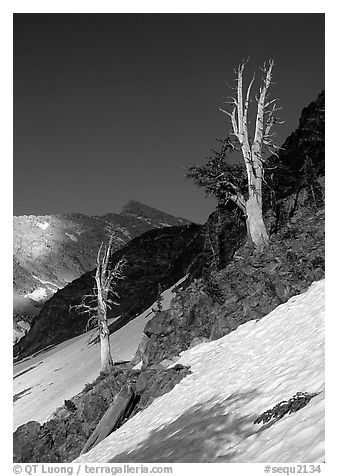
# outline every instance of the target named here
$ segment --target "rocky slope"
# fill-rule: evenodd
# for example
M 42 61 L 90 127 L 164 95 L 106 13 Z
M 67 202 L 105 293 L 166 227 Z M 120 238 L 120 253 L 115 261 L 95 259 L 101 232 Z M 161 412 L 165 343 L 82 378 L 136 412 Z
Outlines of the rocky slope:
M 275 162 L 275 177 L 298 175 L 297 181 L 276 181 L 275 194 L 267 199 L 265 217 L 271 237 L 271 246 L 263 255 L 255 256 L 245 241 L 245 226 L 232 209 L 219 209 L 211 215 L 204 226 L 193 225 L 161 230 L 152 230 L 135 239 L 112 256 L 111 267 L 124 254 L 129 261 L 127 279 L 120 291 L 122 317 L 112 325 L 112 331 L 131 319 L 156 299 L 157 283 L 162 282 L 167 286 L 188 272 L 190 277 L 171 303 L 170 309 L 157 314 L 145 326 L 143 339 L 131 363 L 114 370 L 114 374 L 94 383 L 89 389 L 94 397 L 92 403 L 97 411 L 97 421 L 109 404 L 107 397 L 117 378 L 121 385 L 129 383 L 136 389 L 141 400 L 144 391 L 149 392 L 139 409 L 143 410 L 153 398 L 159 396 L 158 389 L 170 389 L 182 378 L 173 373 L 178 371 L 187 377 L 187 368 L 165 369 L 176 364 L 180 353 L 202 342 L 230 338 L 246 326 L 260 328 L 260 320 L 275 308 L 307 289 L 312 282 L 320 280 L 324 275 L 324 195 L 323 184 L 324 162 L 322 134 L 311 135 L 311 129 L 323 131 L 322 96 L 305 109 L 299 127 L 292 137 L 289 157 L 286 140 L 285 161 Z M 19 428 L 15 436 L 18 461 L 28 461 L 38 457 L 42 461 L 70 461 L 79 451 L 88 435 L 88 424 L 94 426 L 89 405 L 83 413 L 84 400 L 81 394 L 72 399 L 77 410 L 73 412 L 65 407 L 58 411 L 54 419 L 44 425 L 31 422 Z M 22 357 L 41 348 L 66 339 L 69 331 L 74 335 L 82 331 L 86 321 L 69 311 L 69 305 L 76 303 L 92 286 L 94 274 L 88 273 L 61 290 L 44 306 L 27 337 L 23 339 L 21 349 L 15 347 Z M 242 355 L 249 362 L 251 358 L 246 349 L 245 334 L 236 343 L 233 356 Z M 206 366 L 204 389 L 214 389 L 207 378 L 215 365 L 212 358 Z M 220 359 L 220 369 L 226 373 L 227 364 L 240 373 L 241 369 L 230 361 Z M 311 149 L 316 150 L 315 142 L 321 152 L 310 164 L 307 158 Z M 42 446 L 37 454 L 30 440 Z M 186 403 L 199 392 L 187 393 Z M 274 332 L 274 343 L 278 343 L 278 326 Z M 273 366 L 271 388 L 276 388 Z M 218 373 L 215 382 L 223 383 Z M 167 418 L 162 408 L 160 418 Z M 222 434 L 228 434 L 226 424 Z M 230 383 L 237 380 L 235 373 Z M 66 425 L 59 425 L 63 418 Z M 159 407 L 161 399 L 155 401 Z M 302 330 L 301 319 L 298 328 Z M 175 395 L 181 395 L 177 389 Z
M 298 188 L 304 186 L 311 190 L 311 194 L 315 196 L 317 191 L 316 181 L 316 177 L 324 177 L 325 171 L 325 94 L 323 90 L 316 100 L 312 102 L 306 107 L 302 111 L 297 129 L 285 140 L 279 153 L 279 159 L 274 156 L 270 158 L 270 162 L 271 170 L 266 170 L 266 180 L 272 179 L 273 188 L 275 192 L 275 198 L 278 199 L 284 198 L 293 193 Z
M 83 391 L 65 405 L 57 410 L 50 420 L 42 425 L 36 421 L 32 421 L 20 426 L 14 433 L 13 450 L 13 460 L 18 463 L 29 462 L 70 462 L 79 455 L 89 436 L 94 430 L 104 413 L 112 403 L 114 398 L 125 385 L 131 385 L 135 391 L 135 407 L 130 417 L 146 408 L 158 397 L 168 392 L 189 373 L 189 369 L 181 365 L 171 369 L 157 368 L 150 368 L 146 371 L 134 370 L 124 365 L 118 365 L 110 375 L 105 378 L 101 377 L 91 384 L 87 385 Z
M 112 330 L 117 329 L 149 307 L 156 299 L 158 284 L 162 284 L 165 289 L 171 286 L 186 274 L 195 256 L 199 254 L 203 246 L 201 231 L 201 226 L 192 224 L 187 226 L 177 227 L 165 227 L 161 229 L 151 230 L 136 238 L 111 256 L 110 265 L 114 266 L 123 255 L 127 261 L 125 272 L 126 279 L 120 282 L 117 288 L 120 305 L 108 313 L 108 318 L 122 316 L 112 324 Z M 83 295 L 90 293 L 94 285 L 94 270 L 83 275 L 58 291 L 43 307 L 38 316 L 33 322 L 30 331 L 14 348 L 14 354 L 20 352 L 24 356 L 77 335 L 85 331 L 89 315 L 84 315 L 71 307 L 81 302 Z
M 264 462 L 268 460 L 306 462 L 323 461 L 324 403 L 324 280 L 313 284 L 307 292 L 289 300 L 259 321 L 251 321 L 220 339 L 200 345 L 196 342 L 173 363 L 168 360 L 156 365 L 145 365 L 139 370 L 128 364 L 116 365 L 110 376 L 102 375 L 55 412 L 51 419 L 43 424 L 31 421 L 18 427 L 14 434 L 14 462 L 69 462 L 77 457 L 116 395 L 123 388 L 130 386 L 134 392 L 133 408 L 122 431 L 118 430 L 86 455 L 81 457 L 81 461 L 100 462 Z M 257 426 L 261 417 L 277 403 L 284 403 L 298 392 L 309 392 L 315 399 L 315 412 L 302 409 L 296 418 L 288 416 L 273 418 L 271 422 Z M 247 404 L 254 405 L 247 417 L 238 416 L 238 424 L 233 424 L 233 413 L 242 415 Z M 221 443 L 210 447 L 206 442 L 211 441 Z M 296 435 L 302 430 L 301 441 Z M 303 407 L 296 405 L 295 413 Z M 239 443 L 243 446 L 232 450 Z M 256 439 L 248 438 L 256 433 Z M 154 427 L 159 434 L 154 436 Z M 223 448 L 225 453 L 216 453 Z
M 148 407 L 136 415 L 94 447 L 73 462 L 82 464 L 129 463 L 267 463 L 272 461 L 279 464 L 298 463 L 323 463 L 325 459 L 325 410 L 324 279 L 312 284 L 307 291 L 290 299 L 257 322 L 253 321 L 245 323 L 229 334 L 215 341 L 200 344 L 182 353 L 175 366 L 180 365 L 188 366 L 190 371 L 170 392 L 158 398 Z
M 271 238 L 271 245 L 268 251 L 257 259 L 245 244 L 238 248 L 233 260 L 223 269 L 204 272 L 203 276 L 177 292 L 168 309 L 149 320 L 144 329 L 144 337 L 132 362 L 116 366 L 111 376 L 102 376 L 91 384 L 86 386 L 83 392 L 71 399 L 71 404 L 64 404 L 47 423 L 30 422 L 19 427 L 14 435 L 14 458 L 16 462 L 69 462 L 79 454 L 89 436 L 119 390 L 126 385 L 131 385 L 136 395 L 135 407 L 129 418 L 145 409 L 158 397 L 167 393 L 190 372 L 187 368 L 180 366 L 175 367 L 180 353 L 201 343 L 213 341 L 232 333 L 250 320 L 255 325 L 271 311 L 291 298 L 307 290 L 310 284 L 324 277 L 324 209 L 307 206 L 307 198 L 304 193 L 303 201 L 299 200 L 297 210 L 288 223 Z M 233 350 L 237 354 L 246 356 L 246 346 L 244 338 L 236 343 L 242 347 Z M 156 231 L 150 231 L 141 238 Z M 206 259 L 203 252 L 200 259 Z
M 232 332 L 242 324 L 250 320 L 259 320 L 280 304 L 285 302 L 293 296 L 305 291 L 312 282 L 323 278 L 325 263 L 324 210 L 300 206 L 288 224 L 272 237 L 269 249 L 260 257 L 253 256 L 247 244 L 237 250 L 231 263 L 223 269 L 205 272 L 203 278 L 197 279 L 173 299 L 170 309 L 155 316 L 145 326 L 143 340 L 134 363 L 142 362 L 143 365 L 152 365 L 173 358 L 196 342 L 217 339 Z
M 112 316 L 118 314 L 122 316 L 112 327 L 112 331 L 120 327 L 148 307 L 156 295 L 158 284 L 172 285 L 189 270 L 190 280 L 201 277 L 206 269 L 223 269 L 228 265 L 235 253 L 245 240 L 246 232 L 245 225 L 231 206 L 220 208 L 214 212 L 204 226 L 191 226 L 168 228 L 175 220 L 166 215 L 159 218 L 156 210 L 131 202 L 122 212 L 118 219 L 135 221 L 137 216 L 145 226 L 164 226 L 163 230 L 151 230 L 112 255 L 111 266 L 124 254 L 128 260 L 127 277 L 120 289 L 121 305 Z M 323 176 L 324 169 L 324 92 L 303 111 L 298 129 L 286 140 L 279 160 L 270 158 L 273 174 L 266 178 L 275 182 L 273 191 L 267 186 L 265 190 L 265 213 L 270 233 L 275 234 L 289 221 L 299 208 L 319 209 L 324 204 Z M 34 319 L 33 329 L 15 350 L 15 354 L 27 355 L 49 345 L 62 341 L 84 331 L 87 319 L 70 310 L 70 306 L 79 303 L 82 296 L 90 291 L 93 285 L 93 273 L 87 273 L 57 292 L 52 299 L 45 304 L 38 317 Z M 125 222 L 116 229 L 115 215 L 105 215 L 102 222 L 98 220 L 102 225 L 100 238 L 96 243 L 96 249 L 103 236 L 102 230 L 112 232 L 112 223 L 121 245 L 126 232 Z M 47 269 L 50 264 L 65 254 L 61 251 L 58 255 L 50 249 L 51 257 L 36 260 L 37 266 Z M 74 259 L 78 262 L 85 253 L 80 252 Z M 296 177 L 297 180 L 282 180 L 283 177 Z M 43 233 L 48 232 L 49 227 L 40 223 L 45 229 Z M 92 264 L 95 259 L 96 250 L 92 255 Z M 64 267 L 70 273 L 69 266 Z M 75 237 L 74 233 L 66 232 Z
M 221 208 L 210 216 L 205 226 L 205 238 L 209 243 L 208 253 L 201 254 L 194 264 L 195 280 L 173 300 L 170 309 L 156 316 L 148 322 L 144 330 L 144 336 L 134 363 L 140 362 L 144 365 L 153 365 L 173 358 L 196 342 L 217 339 L 230 333 L 249 320 L 259 320 L 280 304 L 306 290 L 311 283 L 324 278 L 325 258 L 325 221 L 324 184 L 325 162 L 324 149 L 325 99 L 323 91 L 315 101 L 303 109 L 298 128 L 288 137 L 283 145 L 278 159 L 271 157 L 269 161 L 272 171 L 267 169 L 265 191 L 265 219 L 270 236 L 270 248 L 262 255 L 256 258 L 245 241 L 245 228 L 234 219 L 230 212 Z M 229 263 L 229 256 L 234 257 Z
M 152 229 L 189 224 L 188 220 L 178 218 L 131 200 L 119 214 L 107 214 L 103 216 L 91 217 L 81 214 L 37 216 L 22 216 L 14 217 L 14 309 L 16 336 L 20 336 L 20 327 L 23 321 L 30 322 L 33 316 L 37 315 L 42 306 L 56 291 L 95 267 L 97 250 L 102 241 L 107 242 L 110 236 L 114 236 L 114 249 L 117 250 L 134 238 Z

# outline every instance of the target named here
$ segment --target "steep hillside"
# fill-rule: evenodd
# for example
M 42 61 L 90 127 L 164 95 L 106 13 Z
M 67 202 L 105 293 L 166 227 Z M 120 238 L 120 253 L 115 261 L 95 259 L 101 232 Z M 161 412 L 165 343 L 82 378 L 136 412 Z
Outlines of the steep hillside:
M 135 406 L 127 422 L 88 453 L 81 456 L 76 462 L 148 462 L 277 462 L 324 462 L 324 281 L 313 283 L 307 292 L 292 298 L 258 321 L 247 322 L 230 334 L 211 342 L 193 345 L 172 364 L 149 366 L 137 369 L 126 364 L 116 365 L 111 375 L 100 377 L 56 411 L 49 421 L 42 424 L 35 420 L 20 426 L 14 434 L 14 462 L 70 462 L 79 455 L 89 437 L 119 391 L 129 385 L 135 392 Z M 30 382 L 28 373 L 34 374 L 31 387 L 17 394 L 15 403 L 22 411 L 19 418 L 25 414 L 41 421 L 41 409 L 34 399 L 45 387 L 53 403 L 69 394 L 58 371 L 73 375 L 76 370 L 68 361 L 73 351 L 76 360 L 93 351 L 81 342 L 69 342 L 69 351 L 65 347 L 66 359 L 60 349 L 39 355 L 41 362 L 30 361 L 25 364 L 28 368 L 17 373 L 16 382 L 22 381 L 21 387 Z M 48 386 L 49 379 L 64 392 L 53 392 Z M 50 369 L 55 367 L 55 374 L 50 375 Z M 84 365 L 80 371 L 82 379 Z
M 14 309 L 15 323 L 21 320 L 30 322 L 42 306 L 56 291 L 95 267 L 97 250 L 102 241 L 107 242 L 110 236 L 114 236 L 113 249 L 117 250 L 134 238 L 152 229 L 189 224 L 187 220 L 176 218 L 150 207 L 131 201 L 125 206 L 120 214 L 111 214 L 98 217 L 91 217 L 81 214 L 37 216 L 22 216 L 14 217 Z
M 203 242 L 200 225 L 193 225 L 173 227 L 151 230 L 136 238 L 111 256 L 110 265 L 114 266 L 123 255 L 127 261 L 125 269 L 126 280 L 121 281 L 117 289 L 120 299 L 120 305 L 107 314 L 109 318 L 121 316 L 111 327 L 114 331 L 149 307 L 156 299 L 157 291 L 159 282 L 165 289 L 171 286 L 186 274 L 195 256 L 198 256 L 203 248 Z M 86 273 L 60 290 L 45 304 L 37 317 L 33 322 L 29 332 L 14 348 L 15 355 L 19 353 L 22 357 L 37 351 L 49 345 L 55 344 L 75 336 L 85 331 L 89 315 L 82 315 L 76 310 L 71 307 L 81 302 L 83 295 L 90 293 L 94 285 L 94 272 Z
M 132 231 L 128 235 L 133 236 L 137 222 L 146 227 L 165 227 L 163 232 L 155 230 L 135 239 L 132 246 L 123 248 L 123 253 L 116 252 L 111 261 L 112 265 L 125 253 L 129 262 L 127 277 L 119 311 L 122 316 L 111 330 L 117 329 L 148 307 L 156 293 L 158 283 L 164 280 L 167 285 L 172 284 L 189 270 L 190 280 L 201 277 L 208 270 L 222 270 L 228 265 L 236 251 L 245 241 L 246 231 L 245 226 L 231 206 L 219 207 L 204 226 L 175 228 L 171 231 L 167 226 L 178 220 L 136 202 L 129 202 L 119 215 L 110 214 L 100 218 L 89 218 L 99 224 L 101 232 L 96 242 L 88 251 L 78 250 L 72 259 L 80 266 L 85 257 L 91 269 L 95 264 L 96 249 L 107 231 L 116 235 L 120 245 L 127 239 L 127 224 Z M 324 168 L 324 92 L 316 100 L 304 109 L 297 129 L 285 142 L 279 159 L 270 158 L 274 176 L 267 174 L 267 180 L 273 180 L 273 188 L 266 187 L 265 215 L 270 234 L 274 235 L 286 225 L 299 209 L 322 209 L 324 202 L 323 178 Z M 34 328 L 15 350 L 15 354 L 27 355 L 45 346 L 57 343 L 84 331 L 86 320 L 70 311 L 70 306 L 78 304 L 82 296 L 90 291 L 93 283 L 92 274 L 89 273 L 70 284 L 46 303 L 38 317 L 34 321 Z M 33 290 L 35 296 L 43 296 L 44 289 L 49 298 L 48 290 L 59 269 L 57 263 L 62 260 L 62 268 L 68 277 L 77 266 L 66 263 L 69 255 L 65 251 L 58 253 L 49 249 L 50 256 L 44 258 L 41 248 L 33 264 L 47 271 L 48 280 L 40 279 L 40 285 Z M 75 246 L 76 242 L 76 229 L 68 229 L 67 234 L 68 246 Z M 50 228 L 46 221 L 34 226 L 44 235 Z M 19 264 L 21 283 L 28 279 L 21 264 Z M 33 241 L 34 253 L 40 248 Z M 317 242 L 322 247 L 322 239 Z
M 86 384 L 90 384 L 98 377 L 100 369 L 100 343 L 93 343 L 93 338 L 98 332 L 89 331 L 79 336 L 75 337 L 26 359 L 14 365 L 14 428 L 32 419 L 44 423 L 57 408 L 63 405 L 65 399 L 71 398 L 82 390 Z M 121 362 L 132 360 L 141 339 L 144 326 L 155 315 L 151 308 L 156 306 L 154 302 L 152 305 L 129 323 L 110 336 L 113 361 L 119 363 L 117 367 L 121 368 Z M 175 295 L 182 281 L 180 281 L 162 293 L 162 300 L 163 309 L 169 309 L 171 301 Z
M 237 249 L 231 262 L 224 269 L 217 269 L 213 266 L 204 269 L 201 277 L 190 284 L 173 300 L 170 310 L 158 314 L 149 321 L 144 330 L 145 335 L 138 355 L 143 364 L 152 365 L 176 356 L 187 348 L 197 339 L 213 340 L 228 334 L 247 321 L 260 319 L 280 304 L 285 302 L 293 296 L 305 291 L 312 282 L 323 278 L 325 274 L 325 245 L 324 208 L 314 209 L 305 205 L 298 196 L 298 207 L 286 226 L 271 236 L 269 249 L 259 257 L 253 255 L 247 243 Z M 305 192 L 302 199 L 307 202 L 307 196 Z
M 56 411 L 52 418 L 43 425 L 33 420 L 18 428 L 14 436 L 17 462 L 65 462 L 77 457 L 91 433 L 120 390 L 129 386 L 134 392 L 133 408 L 117 429 L 103 442 L 77 461 L 100 462 L 289 462 L 320 462 L 324 460 L 323 442 L 324 356 L 323 320 L 324 302 L 324 199 L 323 178 L 324 168 L 322 94 L 317 100 L 304 110 L 298 130 L 285 142 L 284 161 L 273 162 L 275 190 L 266 194 L 265 217 L 270 236 L 270 246 L 258 256 L 247 243 L 245 225 L 231 207 L 218 207 L 204 226 L 192 225 L 151 230 L 134 239 L 111 256 L 110 267 L 123 256 L 127 257 L 126 279 L 118 288 L 122 303 L 109 317 L 118 317 L 110 326 L 112 338 L 126 362 L 118 363 L 110 375 L 102 375 Z M 63 398 L 62 380 L 56 375 L 67 367 L 64 359 L 59 364 L 52 358 L 64 347 L 66 360 L 83 336 L 68 340 L 84 331 L 87 320 L 72 309 L 93 286 L 93 272 L 89 272 L 61 289 L 43 306 L 30 331 L 14 349 L 20 358 L 36 352 L 34 357 L 19 362 L 23 367 L 16 377 L 19 390 L 15 396 L 17 407 L 24 408 L 37 391 L 39 372 L 45 371 L 44 358 L 55 366 L 53 380 L 61 391 L 58 397 Z M 160 282 L 166 289 L 186 274 L 186 278 L 167 309 L 154 315 L 150 312 Z M 125 354 L 131 341 L 136 352 Z M 35 375 L 34 388 L 29 386 L 30 376 Z M 126 216 L 139 207 L 132 203 Z
M 267 199 L 267 206 L 271 206 L 272 202 L 286 197 L 305 186 L 309 189 L 316 200 L 320 200 L 321 197 L 317 195 L 317 188 L 316 179 L 325 175 L 325 93 L 323 90 L 318 96 L 318 98 L 303 109 L 300 117 L 299 124 L 296 130 L 287 137 L 278 154 L 278 158 L 275 156 L 270 157 L 265 176 L 269 186 L 265 187 L 266 197 L 273 198 L 270 202 Z
M 110 336 L 115 360 L 129 360 L 124 364 L 116 365 L 112 374 L 101 378 L 87 387 L 84 392 L 71 399 L 78 411 L 73 412 L 63 406 L 51 420 L 42 425 L 29 423 L 19 428 L 15 436 L 19 461 L 35 461 L 46 462 L 69 461 L 78 455 L 86 440 L 119 390 L 125 385 L 131 384 L 140 400 L 132 414 L 140 412 L 187 374 L 181 365 L 167 373 L 166 369 L 176 365 L 180 354 L 203 342 L 210 342 L 211 347 L 216 339 L 230 337 L 246 326 L 258 326 L 268 313 L 283 303 L 292 303 L 299 293 L 306 291 L 313 281 L 320 280 L 324 275 L 324 210 L 301 206 L 299 201 L 299 207 L 290 222 L 272 237 L 270 249 L 260 257 L 254 257 L 246 244 L 239 247 L 234 257 L 226 267 L 220 270 L 206 268 L 201 277 L 191 282 L 191 277 L 184 280 L 171 301 L 169 309 L 165 304 L 163 311 L 155 315 L 150 311 L 154 304 L 118 330 L 120 318 L 111 325 L 116 330 Z M 97 374 L 99 366 L 99 356 L 94 338 L 92 347 L 85 344 L 90 339 L 88 334 L 71 339 L 15 364 L 15 421 L 19 424 L 30 418 L 36 420 L 43 419 L 60 403 Z M 242 332 L 241 337 L 233 348 L 234 354 L 253 355 Z M 37 335 L 37 340 L 44 339 L 49 325 Z M 155 229 L 136 239 L 141 242 L 150 234 L 159 233 Z M 200 255 L 203 263 L 206 255 L 204 250 Z M 229 369 L 226 356 L 224 371 Z M 240 366 L 237 370 L 240 377 L 242 371 Z M 293 320 L 293 316 L 289 313 L 287 318 Z M 55 314 L 60 305 L 56 303 Z M 49 318 L 53 319 L 53 308 Z
M 257 322 L 251 321 L 242 325 L 235 331 L 215 341 L 198 345 L 182 354 L 176 365 L 188 366 L 191 372 L 169 392 L 158 398 L 147 408 L 137 414 L 86 454 L 79 457 L 75 462 L 99 463 L 207 463 L 260 463 L 264 462 L 285 463 L 320 463 L 325 461 L 324 446 L 324 280 L 312 284 L 307 292 L 291 299 Z M 294 396 L 294 404 L 287 404 Z M 269 417 L 266 412 L 274 408 Z

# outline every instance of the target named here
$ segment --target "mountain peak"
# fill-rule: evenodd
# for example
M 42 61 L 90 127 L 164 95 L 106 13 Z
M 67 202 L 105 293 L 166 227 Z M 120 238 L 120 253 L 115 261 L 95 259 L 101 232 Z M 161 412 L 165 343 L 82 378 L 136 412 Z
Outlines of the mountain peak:
M 141 211 L 147 212 L 151 210 L 157 213 L 166 213 L 161 211 L 160 211 L 154 207 L 145 204 L 135 200 L 130 199 L 122 208 L 121 211 L 122 214 L 129 213 L 138 213 Z
M 144 218 L 154 224 L 157 222 L 161 223 L 162 226 L 169 226 L 186 225 L 191 223 L 190 221 L 181 217 L 176 217 L 151 206 L 141 203 L 135 200 L 129 200 L 126 205 L 123 206 L 121 210 L 120 215 L 131 215 L 136 216 L 140 218 Z

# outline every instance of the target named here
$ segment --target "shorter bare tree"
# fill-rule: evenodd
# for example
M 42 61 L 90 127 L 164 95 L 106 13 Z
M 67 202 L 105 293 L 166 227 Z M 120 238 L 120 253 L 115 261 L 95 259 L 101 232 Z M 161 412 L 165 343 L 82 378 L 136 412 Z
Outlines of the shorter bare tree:
M 119 305 L 119 296 L 116 290 L 118 282 L 125 279 L 124 270 L 126 263 L 125 257 L 120 259 L 113 269 L 109 268 L 109 262 L 112 246 L 112 236 L 107 246 L 102 242 L 97 255 L 97 264 L 95 276 L 95 280 L 96 284 L 93 289 L 92 293 L 84 295 L 80 304 L 72 307 L 83 314 L 90 314 L 86 327 L 96 322 L 99 332 L 101 347 L 101 372 L 108 373 L 112 368 L 113 362 L 109 337 L 109 330 L 107 320 L 107 311 L 115 306 Z

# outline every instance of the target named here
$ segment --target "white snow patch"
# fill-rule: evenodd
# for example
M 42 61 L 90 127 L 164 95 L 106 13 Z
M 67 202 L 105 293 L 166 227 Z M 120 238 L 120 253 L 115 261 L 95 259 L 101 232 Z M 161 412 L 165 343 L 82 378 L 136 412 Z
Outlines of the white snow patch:
M 44 280 L 41 279 L 34 275 L 31 276 L 36 279 L 42 284 L 44 284 L 48 286 L 46 287 L 52 286 L 54 288 L 59 289 L 59 287 L 54 283 Z M 55 292 L 55 289 L 52 290 Z
M 143 364 L 143 360 L 141 358 L 140 362 L 137 363 L 133 368 L 134 370 L 138 370 L 141 369 Z
M 21 320 L 17 322 L 17 325 L 23 329 L 27 331 L 30 329 L 30 326 L 28 322 Z
M 45 288 L 41 287 L 37 289 L 36 289 L 30 293 L 24 295 L 27 298 L 33 299 L 33 300 L 38 302 L 43 300 L 47 298 L 47 292 Z
M 99 463 L 114 462 L 160 463 L 171 462 L 214 462 L 249 463 L 274 462 L 279 463 L 294 462 L 311 463 L 324 461 L 324 280 L 312 284 L 307 292 L 293 298 L 273 311 L 260 321 L 249 321 L 219 340 L 198 345 L 182 354 L 179 363 L 191 366 L 191 373 L 168 393 L 157 399 L 146 409 L 136 415 L 89 452 L 74 461 L 79 462 Z M 254 420 L 264 412 L 283 400 L 288 400 L 297 392 L 319 392 L 303 409 L 282 418 L 271 425 L 253 424 Z
M 77 242 L 78 242 L 78 241 L 77 237 L 72 234 L 65 232 L 65 236 L 66 234 L 72 241 Z
M 149 224 L 151 224 L 152 223 L 150 219 L 142 216 L 141 215 L 137 215 L 131 214 L 132 216 L 134 215 L 137 219 L 145 222 Z
M 88 345 L 89 341 L 93 339 L 92 330 L 60 344 L 33 357 L 24 360 L 14 365 L 14 395 L 29 389 L 26 393 L 14 403 L 14 429 L 18 426 L 31 420 L 42 422 L 46 421 L 57 408 L 63 405 L 65 399 L 69 399 L 81 391 L 87 382 L 92 382 L 99 375 L 100 367 L 100 343 Z M 110 336 L 113 361 L 128 361 L 132 359 L 141 340 L 145 325 L 155 314 L 151 311 L 155 304 L 154 302 L 148 309 Z M 186 279 L 185 276 L 173 286 L 162 293 L 163 299 L 162 304 L 164 309 L 169 309 L 171 300 L 175 295 L 174 288 Z M 26 372 L 18 376 L 22 371 Z
M 21 320 L 16 323 L 16 327 L 13 330 L 13 343 L 17 342 L 18 341 L 29 331 L 30 327 L 29 323 L 22 320 Z
M 42 222 L 44 223 L 37 223 L 37 226 L 41 228 L 43 230 L 45 230 L 50 227 L 50 224 L 46 222 Z
M 25 334 L 23 330 L 18 330 L 14 328 L 13 329 L 13 344 L 17 343 L 24 335 Z

